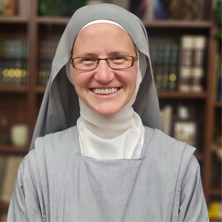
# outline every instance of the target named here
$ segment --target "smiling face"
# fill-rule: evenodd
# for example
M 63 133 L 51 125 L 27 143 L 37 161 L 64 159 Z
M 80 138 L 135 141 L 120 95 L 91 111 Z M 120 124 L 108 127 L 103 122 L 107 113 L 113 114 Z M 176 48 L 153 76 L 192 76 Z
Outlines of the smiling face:
M 110 68 L 105 60 L 101 60 L 96 69 L 90 71 L 76 70 L 71 64 L 71 70 L 75 88 L 76 91 L 81 100 L 88 106 L 100 114 L 109 115 L 117 113 L 118 111 L 130 101 L 134 92 L 136 84 L 136 79 L 138 67 L 138 63 L 136 60 L 133 66 L 129 68 L 120 70 L 114 70 Z M 122 28 L 112 24 L 104 24 L 95 24 L 87 26 L 80 32 L 75 41 L 73 51 L 72 58 L 79 57 L 85 57 L 106 58 L 112 56 L 128 55 L 135 57 L 136 55 L 134 44 L 128 34 Z

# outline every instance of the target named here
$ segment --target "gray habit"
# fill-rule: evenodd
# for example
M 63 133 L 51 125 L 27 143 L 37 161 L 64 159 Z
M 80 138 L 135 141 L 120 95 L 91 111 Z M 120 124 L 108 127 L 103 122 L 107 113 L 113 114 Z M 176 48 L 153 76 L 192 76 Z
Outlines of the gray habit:
M 151 67 L 147 32 L 141 21 L 137 17 L 125 10 L 117 6 L 109 4 L 100 4 L 102 5 L 87 6 L 76 11 L 70 20 L 59 43 L 52 65 L 52 71 L 40 111 L 29 153 L 24 159 L 19 169 L 16 184 L 9 208 L 8 221 L 48 221 L 52 222 L 61 221 L 148 221 L 154 222 L 175 221 L 196 221 L 201 222 L 209 221 L 201 183 L 199 165 L 193 154 L 194 148 L 170 138 L 162 132 L 163 128 L 159 111 L 159 105 Z M 79 115 L 78 97 L 73 86 L 67 78 L 64 67 L 69 61 L 74 40 L 81 29 L 87 23 L 98 19 L 105 19 L 117 22 L 128 32 L 137 49 L 146 56 L 147 64 L 147 69 L 135 102 L 133 106 L 135 110 L 140 116 L 146 129 L 145 140 L 140 159 L 108 160 L 99 160 L 87 157 L 81 156 L 77 128 L 74 126 Z
M 140 159 L 108 160 L 98 160 L 81 155 L 78 136 L 78 131 L 76 127 L 73 127 L 64 131 L 36 139 L 35 148 L 24 159 L 19 169 L 18 176 L 9 210 L 8 221 L 47 221 L 54 222 L 58 221 L 62 222 L 69 221 L 110 221 L 114 222 L 123 221 L 143 221 L 158 222 L 181 221 L 204 222 L 208 221 L 208 215 L 201 184 L 199 164 L 193 154 L 195 149 L 181 142 L 175 140 L 156 129 L 146 128 L 144 145 L 142 151 Z

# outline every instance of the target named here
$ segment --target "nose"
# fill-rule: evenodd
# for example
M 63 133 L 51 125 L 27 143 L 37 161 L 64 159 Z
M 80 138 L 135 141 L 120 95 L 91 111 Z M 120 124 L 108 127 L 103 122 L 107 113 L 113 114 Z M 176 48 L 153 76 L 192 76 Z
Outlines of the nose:
M 96 74 L 95 72 L 94 78 L 99 82 L 103 84 L 106 84 L 112 81 L 114 77 L 114 73 L 113 71 L 108 65 L 106 61 L 107 60 L 100 60 L 98 65 L 96 69 L 95 70 Z

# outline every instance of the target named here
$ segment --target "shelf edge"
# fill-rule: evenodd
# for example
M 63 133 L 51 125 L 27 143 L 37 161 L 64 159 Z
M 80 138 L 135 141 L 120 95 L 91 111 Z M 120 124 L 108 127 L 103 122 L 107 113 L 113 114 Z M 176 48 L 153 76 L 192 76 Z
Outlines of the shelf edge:
M 0 16 L 0 23 L 28 23 L 28 19 L 26 17 L 16 16 Z
M 204 92 L 202 93 L 190 93 L 190 92 L 188 93 L 176 91 L 174 92 L 162 91 L 158 91 L 160 92 L 156 92 L 158 93 L 158 97 L 161 98 L 173 98 L 177 99 L 175 98 L 184 99 L 206 99 L 207 95 L 208 94 Z
M 28 86 L 11 86 L 13 85 L 9 86 L 6 86 L 0 85 L 0 93 L 27 93 L 28 91 Z

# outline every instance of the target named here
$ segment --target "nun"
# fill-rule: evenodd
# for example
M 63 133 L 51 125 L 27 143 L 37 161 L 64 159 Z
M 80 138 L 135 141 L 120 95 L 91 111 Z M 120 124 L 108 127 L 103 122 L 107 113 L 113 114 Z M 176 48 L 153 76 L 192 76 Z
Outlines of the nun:
M 59 42 L 52 65 L 52 69 L 37 121 L 29 153 L 25 157 L 19 168 L 17 179 L 8 212 L 8 221 L 30 221 L 59 222 L 72 221 L 110 221 L 114 222 L 123 221 L 149 221 L 153 222 L 188 221 L 202 222 L 209 221 L 207 209 L 201 182 L 200 169 L 198 162 L 194 155 L 195 148 L 174 139 L 164 133 L 160 115 L 157 95 L 152 72 L 147 32 L 141 21 L 134 15 L 122 8 L 111 4 L 100 4 L 91 6 L 85 6 L 76 11 L 70 20 Z

